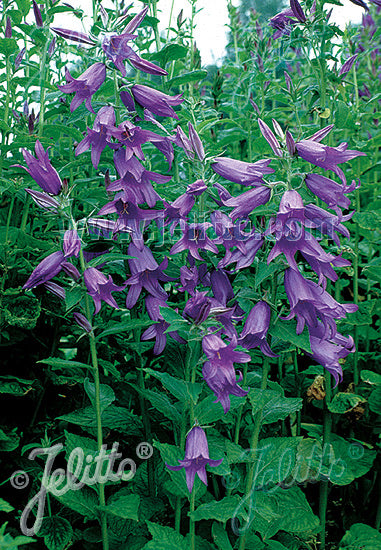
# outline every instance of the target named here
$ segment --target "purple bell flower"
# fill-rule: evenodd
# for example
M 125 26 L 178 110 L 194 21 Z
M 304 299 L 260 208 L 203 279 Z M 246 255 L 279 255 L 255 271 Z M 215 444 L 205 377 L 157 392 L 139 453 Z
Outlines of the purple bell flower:
M 270 200 L 271 194 L 271 189 L 263 186 L 246 191 L 237 197 L 233 197 L 224 202 L 225 205 L 230 207 L 232 206 L 236 208 L 229 214 L 233 221 L 239 218 L 245 218 L 256 209 L 256 208 L 265 204 Z
M 265 301 L 260 301 L 250 311 L 238 341 L 240 345 L 248 350 L 259 346 L 262 352 L 269 357 L 278 357 L 271 349 L 266 340 L 266 336 L 269 328 L 271 316 L 271 310 L 269 305 Z
M 344 185 L 341 185 L 334 181 L 324 176 L 317 174 L 306 174 L 305 182 L 309 190 L 317 196 L 331 208 L 335 209 L 339 213 L 341 214 L 341 210 L 336 207 L 341 207 L 347 210 L 350 206 L 350 199 L 344 195 L 351 192 L 358 187 L 354 179 L 351 185 L 347 186 L 343 181 Z
M 211 299 L 207 295 L 208 291 L 201 292 L 197 291 L 189 298 L 184 308 L 183 313 L 183 317 L 192 320 L 197 326 L 206 321 L 211 311 L 212 305 Z
M 57 212 L 60 205 L 58 201 L 49 195 L 41 192 L 30 189 L 25 189 L 26 192 L 31 196 L 35 203 L 39 205 L 43 209 L 52 211 Z
M 38 265 L 34 270 L 23 287 L 23 289 L 29 290 L 48 281 L 57 275 L 61 271 L 62 265 L 65 259 L 64 255 L 60 250 L 51 254 L 41 261 Z
M 42 26 L 43 28 L 43 22 L 41 12 L 35 0 L 33 0 L 32 5 L 33 3 L 33 10 L 36 23 L 37 27 L 41 28 Z
M 183 234 L 182 238 L 171 247 L 170 254 L 176 254 L 187 249 L 194 258 L 202 261 L 203 259 L 199 253 L 199 249 L 207 250 L 216 254 L 218 253 L 218 248 L 206 234 L 207 229 L 213 225 L 208 222 L 196 223 L 188 224 L 184 223 L 182 228 Z
M 322 322 L 324 327 L 324 333 L 323 338 L 332 338 L 336 335 L 337 329 L 334 319 L 341 319 L 345 318 L 347 313 L 355 312 L 359 307 L 354 304 L 340 304 L 327 292 L 317 284 L 311 280 L 306 279 L 297 271 L 290 268 L 285 271 L 284 285 L 290 304 L 290 314 L 283 319 L 288 320 L 297 316 L 297 334 L 302 334 L 305 324 L 310 328 L 318 327 L 318 316 Z
M 77 145 L 75 153 L 76 156 L 86 151 L 91 147 L 91 158 L 94 168 L 97 168 L 99 163 L 100 157 L 103 150 L 106 146 L 111 144 L 111 136 L 113 135 L 112 130 L 115 125 L 115 115 L 113 107 L 105 106 L 98 111 L 94 121 L 93 129 L 87 128 L 87 136 Z
M 258 186 L 264 184 L 263 176 L 265 175 L 274 173 L 273 169 L 269 167 L 271 160 L 261 160 L 254 163 L 249 163 L 225 157 L 217 157 L 212 165 L 212 169 L 227 180 L 247 186 L 249 185 Z
M 170 117 L 178 119 L 178 117 L 172 107 L 179 105 L 183 102 L 182 94 L 171 96 L 147 86 L 136 84 L 132 86 L 131 91 L 137 103 L 146 108 L 153 113 L 159 116 Z
M 93 64 L 87 69 L 76 79 L 74 79 L 66 68 L 66 78 L 67 84 L 59 85 L 58 88 L 65 93 L 75 93 L 75 95 L 71 102 L 70 109 L 72 112 L 84 102 L 87 109 L 94 113 L 91 103 L 92 95 L 98 90 L 105 80 L 106 74 L 106 66 L 102 63 L 98 62 Z
M 198 281 L 199 277 L 198 270 L 196 266 L 188 267 L 184 265 L 180 267 L 180 279 L 182 286 L 178 288 L 182 292 L 187 292 L 192 295 L 194 294 Z
M 352 68 L 358 56 L 358 54 L 355 54 L 346 60 L 342 66 L 339 71 L 339 76 L 341 76 L 349 72 Z
M 58 195 L 62 188 L 62 182 L 57 172 L 50 163 L 49 158 L 48 150 L 45 151 L 39 140 L 36 140 L 35 149 L 37 159 L 28 151 L 25 149 L 22 150 L 23 157 L 28 166 L 28 168 L 19 165 L 15 165 L 22 168 L 27 171 L 40 187 L 47 193 L 54 195 Z
M 11 19 L 8 15 L 6 18 L 5 36 L 7 38 L 11 38 L 12 36 L 12 26 Z
M 118 286 L 114 284 L 111 275 L 107 276 L 95 268 L 91 267 L 86 269 L 84 272 L 84 280 L 88 293 L 93 299 L 95 306 L 95 315 L 100 311 L 102 300 L 116 309 L 120 309 L 118 305 L 111 293 L 111 292 L 124 290 L 125 286 Z
M 210 459 L 209 455 L 208 444 L 205 432 L 200 426 L 194 426 L 187 435 L 186 443 L 185 456 L 183 460 L 179 460 L 180 466 L 173 466 L 166 464 L 167 468 L 173 471 L 178 471 L 185 467 L 187 487 L 190 493 L 192 492 L 196 473 L 201 480 L 206 486 L 207 484 L 206 464 L 212 467 L 217 467 L 222 463 L 223 459 L 217 460 Z
M 304 12 L 298 0 L 290 0 L 290 6 L 294 15 L 298 20 L 298 21 L 303 23 L 306 22 L 306 17 Z
M 168 261 L 166 257 L 159 265 L 155 260 L 149 248 L 145 246 L 138 248 L 135 243 L 130 243 L 128 250 L 128 254 L 133 257 L 128 261 L 132 275 L 127 280 L 125 284 L 130 286 L 126 301 L 126 306 L 129 310 L 135 305 L 140 295 L 143 288 L 154 297 L 165 301 L 168 297 L 167 294 L 160 285 L 159 281 L 167 282 L 177 280 L 168 276 L 164 272 L 168 265 Z
M 199 136 L 192 124 L 189 122 L 188 124 L 189 136 L 193 149 L 196 153 L 200 161 L 203 161 L 205 157 L 205 153 L 203 145 Z
M 336 216 L 313 204 L 305 205 L 305 223 L 306 227 L 310 227 L 319 230 L 321 234 L 325 234 L 335 242 L 339 247 L 341 246 L 339 238 L 336 233 L 339 233 L 349 239 L 350 235 L 349 230 L 340 222 L 347 221 L 354 215 L 354 211 L 347 215 L 343 216 Z
M 294 13 L 292 9 L 285 9 L 270 19 L 270 25 L 275 29 L 275 33 L 273 35 L 273 39 L 276 39 L 284 35 L 289 35 L 291 30 L 292 25 L 297 24 L 297 20 L 293 19 Z
M 347 149 L 348 143 L 343 143 L 336 147 L 330 147 L 317 142 L 311 138 L 307 140 L 302 140 L 296 144 L 297 151 L 300 157 L 314 165 L 323 169 L 333 171 L 341 180 L 345 185 L 346 181 L 345 176 L 341 168 L 338 167 L 338 164 L 348 161 L 359 156 L 366 156 L 366 154 L 359 151 Z
M 58 27 L 50 27 L 51 30 L 61 37 L 65 39 L 71 40 L 76 42 L 88 45 L 95 46 L 96 42 L 92 38 L 86 34 L 82 32 L 69 29 L 66 29 Z
M 90 323 L 86 317 L 82 314 L 78 312 L 74 312 L 73 315 L 74 319 L 78 325 L 82 328 L 88 333 L 90 333 L 93 329 L 92 325 Z
M 281 157 L 283 156 L 281 147 L 277 139 L 274 134 L 265 122 L 259 118 L 258 119 L 258 123 L 261 133 L 268 143 L 276 156 Z
M 264 240 L 263 234 L 253 231 L 243 244 L 244 250 L 240 247 L 238 247 L 232 251 L 228 251 L 223 259 L 219 261 L 218 268 L 225 268 L 232 263 L 236 263 L 235 271 L 251 266 L 258 251 L 262 247 Z
M 49 281 L 44 283 L 44 287 L 48 290 L 53 294 L 62 300 L 65 301 L 66 293 L 63 287 L 51 281 Z

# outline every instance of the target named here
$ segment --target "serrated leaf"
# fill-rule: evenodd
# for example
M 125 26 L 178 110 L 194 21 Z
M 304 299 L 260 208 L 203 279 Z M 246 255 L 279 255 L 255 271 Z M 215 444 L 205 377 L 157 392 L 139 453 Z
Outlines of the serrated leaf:
M 183 85 L 192 82 L 197 82 L 204 79 L 207 75 L 207 71 L 203 70 L 197 70 L 195 71 L 189 72 L 173 78 L 167 81 L 167 83 L 170 87 Z
M 381 534 L 375 529 L 367 525 L 359 523 L 357 523 L 351 526 L 350 530 L 346 532 L 339 545 L 339 550 L 352 550 L 356 549 L 367 550 L 378 550 L 381 546 Z
M 210 395 L 197 404 L 194 413 L 195 417 L 201 425 L 205 424 L 206 425 L 217 421 L 225 417 L 225 414 L 223 409 L 221 403 L 215 403 L 216 398 L 214 395 Z M 236 409 L 245 402 L 245 397 L 230 396 L 230 400 L 231 404 L 230 411 L 234 411 Z
M 294 345 L 306 351 L 312 355 L 312 352 L 309 339 L 309 335 L 307 329 L 304 329 L 303 333 L 299 335 L 296 334 L 296 323 L 295 319 L 290 321 L 278 321 L 271 329 L 270 327 L 269 333 L 272 337 L 277 338 L 283 341 L 292 343 Z
M 55 498 L 63 505 L 83 516 L 89 519 L 97 519 L 97 508 L 99 503 L 95 491 L 86 487 L 84 487 L 76 491 L 69 490 L 65 495 L 56 495 L 52 493 Z
M 136 521 L 140 518 L 138 516 L 138 512 L 140 501 L 140 496 L 136 494 L 130 494 L 113 498 L 111 502 L 107 503 L 107 506 L 102 507 L 100 506 L 97 508 L 104 511 L 109 515 L 115 516 L 124 519 L 130 519 Z
M 109 405 L 115 401 L 115 394 L 112 388 L 108 385 L 104 384 L 100 384 L 100 410 L 102 411 L 106 409 Z M 87 394 L 94 408 L 96 404 L 96 389 L 95 384 L 91 382 L 89 378 L 85 378 L 84 383 L 84 387 Z
M 53 517 L 44 518 L 40 529 L 37 536 L 43 536 L 45 544 L 49 550 L 63 550 L 73 537 L 73 530 L 69 521 L 64 518 L 57 516 L 51 516 Z
M 141 435 L 142 422 L 139 417 L 124 408 L 111 405 L 102 412 L 102 424 L 104 428 L 117 429 L 123 432 L 137 435 Z M 97 425 L 93 407 L 87 407 L 59 417 L 58 418 L 67 422 L 81 426 L 83 428 L 88 428 L 95 429 Z
M 286 398 L 279 393 L 273 390 L 265 390 L 254 388 L 252 388 L 249 392 L 248 396 L 253 409 L 253 414 L 256 414 L 260 411 L 262 411 L 262 424 L 269 424 L 280 420 L 284 420 L 288 415 L 301 409 L 303 404 L 302 398 Z
M 8 502 L 1 498 L 0 499 L 0 512 L 3 512 L 8 513 L 14 510 L 14 507 L 8 503 Z
M 116 334 L 121 334 L 124 332 L 131 331 L 135 329 L 145 328 L 153 324 L 151 320 L 140 320 L 136 319 L 138 320 L 133 320 L 125 321 L 118 323 L 116 323 L 112 326 L 106 329 L 96 336 L 96 340 L 99 340 L 104 337 Z
M 185 541 L 184 537 L 173 529 L 172 528 L 153 523 L 147 520 L 146 523 L 149 531 L 153 539 L 146 544 L 141 550 L 189 550 L 189 545 Z
M 361 379 L 365 382 L 372 385 L 381 385 L 381 375 L 372 371 L 366 370 L 361 370 L 360 375 Z
M 201 505 L 193 512 L 188 514 L 193 521 L 197 521 L 214 519 L 224 523 L 235 515 L 241 501 L 241 497 L 237 495 L 226 497 L 219 501 L 212 501 Z
M 215 522 L 212 526 L 212 535 L 214 543 L 218 546 L 219 550 L 233 550 L 233 549 L 226 531 L 223 526 L 219 523 Z
M 355 394 L 343 392 L 338 392 L 333 398 L 331 402 L 327 403 L 327 407 L 331 413 L 340 414 L 344 414 L 350 411 L 354 408 L 361 403 L 365 403 L 367 401 L 362 397 Z
M 89 365 L 76 361 L 66 360 L 58 358 L 51 357 L 49 358 L 37 361 L 37 363 L 47 364 L 47 365 L 51 366 L 53 370 L 60 369 L 75 369 L 79 368 L 84 369 L 88 369 L 92 370 L 93 367 Z
M 148 368 L 144 371 L 158 379 L 167 390 L 175 397 L 180 401 L 184 401 L 187 402 L 192 400 L 195 405 L 202 390 L 202 385 L 198 383 L 192 384 L 176 378 L 172 376 L 165 372 L 161 372 Z
M 142 396 L 149 400 L 153 407 L 163 414 L 167 418 L 176 424 L 181 424 L 181 416 L 177 409 L 171 402 L 169 398 L 164 394 L 153 390 L 136 388 Z

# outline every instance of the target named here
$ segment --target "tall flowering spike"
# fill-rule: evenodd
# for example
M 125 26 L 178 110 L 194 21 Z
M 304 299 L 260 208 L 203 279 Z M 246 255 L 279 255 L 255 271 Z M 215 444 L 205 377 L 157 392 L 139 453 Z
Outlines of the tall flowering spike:
M 300 22 L 304 22 L 306 21 L 306 17 L 304 12 L 298 0 L 290 0 L 290 6 L 294 15 Z
M 204 161 L 205 155 L 204 148 L 200 138 L 192 124 L 189 121 L 188 125 L 190 141 L 191 141 L 193 148 L 197 155 L 200 161 Z
M 39 140 L 37 140 L 35 146 L 36 159 L 30 152 L 25 149 L 22 150 L 23 157 L 28 167 L 17 165 L 27 171 L 40 187 L 46 192 L 54 195 L 58 195 L 62 188 L 62 182 L 56 170 L 54 169 L 49 160 L 48 150 L 45 151 Z
M 296 144 L 297 151 L 300 157 L 314 165 L 323 169 L 332 171 L 339 176 L 342 182 L 346 184 L 346 179 L 343 170 L 337 165 L 348 161 L 359 156 L 366 156 L 366 154 L 359 151 L 347 149 L 347 143 L 343 143 L 336 147 L 330 147 L 317 142 L 318 141 L 312 139 L 306 140 L 302 140 Z
M 60 250 L 51 254 L 39 263 L 30 276 L 25 284 L 24 283 L 23 289 L 29 290 L 48 281 L 57 275 L 61 271 L 62 265 L 64 261 L 64 255 Z
M 170 117 L 177 119 L 179 118 L 172 107 L 179 105 L 184 101 L 182 98 L 182 94 L 171 96 L 147 86 L 136 84 L 132 86 L 131 91 L 137 103 L 146 108 L 153 113 L 159 116 Z
M 95 113 L 92 107 L 91 102 L 92 97 L 104 82 L 106 75 L 106 68 L 104 64 L 99 62 L 92 65 L 87 69 L 76 79 L 73 78 L 68 70 L 66 70 L 66 76 L 67 84 L 59 85 L 58 88 L 65 93 L 75 93 L 75 95 L 71 102 L 70 109 L 72 112 L 84 102 L 87 109 L 92 112 Z
M 66 29 L 58 27 L 50 27 L 51 30 L 61 37 L 65 39 L 88 45 L 95 46 L 96 42 L 88 35 L 82 32 L 69 29 Z
M 216 157 L 215 161 L 212 165 L 212 169 L 227 180 L 247 186 L 249 185 L 258 186 L 264 184 L 263 176 L 265 175 L 274 173 L 273 169 L 269 167 L 271 160 L 261 160 L 254 163 L 249 163 L 225 157 Z
M 180 466 L 173 466 L 166 464 L 167 468 L 173 471 L 178 471 L 185 467 L 187 487 L 190 493 L 192 493 L 196 473 L 201 481 L 207 486 L 207 476 L 205 466 L 217 467 L 222 463 L 223 459 L 217 460 L 210 459 L 207 439 L 204 431 L 200 426 L 195 426 L 189 431 L 186 441 L 186 446 L 184 460 L 179 460 Z
M 353 66 L 358 56 L 358 54 L 356 54 L 347 59 L 340 69 L 339 72 L 339 76 L 341 76 L 349 72 Z
M 43 27 L 43 22 L 41 12 L 35 0 L 33 0 L 33 10 L 37 27 Z
M 277 139 L 274 134 L 271 130 L 266 123 L 259 118 L 258 123 L 261 133 L 268 143 L 276 156 L 282 157 L 282 152 L 281 147 Z
M 65 257 L 66 258 L 73 256 L 78 257 L 81 249 L 81 243 L 80 239 L 76 230 L 67 230 L 64 235 L 63 242 L 63 249 Z
M 118 286 L 114 284 L 111 275 L 107 276 L 95 268 L 91 267 L 86 269 L 84 272 L 84 280 L 88 293 L 93 299 L 95 306 L 95 314 L 99 312 L 101 307 L 101 302 L 102 300 L 116 309 L 120 308 L 111 294 L 111 292 L 124 290 L 125 286 Z
M 269 346 L 266 340 L 266 336 L 269 328 L 271 316 L 271 310 L 269 305 L 265 301 L 260 301 L 252 308 L 247 318 L 238 343 L 248 350 L 260 346 L 261 352 L 270 357 L 277 357 Z

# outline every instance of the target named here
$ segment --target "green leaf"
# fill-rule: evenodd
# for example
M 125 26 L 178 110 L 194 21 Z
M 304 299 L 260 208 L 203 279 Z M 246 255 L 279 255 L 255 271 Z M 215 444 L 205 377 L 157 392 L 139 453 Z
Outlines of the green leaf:
M 33 296 L 25 296 L 9 297 L 9 296 L 4 299 L 3 312 L 5 321 L 12 326 L 18 327 L 22 329 L 31 330 L 35 328 L 41 312 L 41 308 L 40 301 Z
M 381 385 L 381 375 L 372 371 L 366 370 L 361 370 L 360 375 L 361 379 L 365 382 L 372 385 Z
M 371 411 L 376 413 L 380 415 L 381 413 L 381 386 L 378 386 L 373 390 L 368 399 L 369 407 Z
M 53 370 L 71 369 L 75 369 L 80 368 L 93 370 L 91 366 L 80 362 L 61 359 L 59 358 L 51 357 L 49 358 L 37 361 L 37 363 L 47 364 L 47 365 L 51 366 Z
M 304 329 L 303 333 L 299 335 L 296 334 L 296 323 L 295 319 L 290 321 L 278 321 L 269 331 L 270 335 L 283 341 L 289 342 L 295 346 L 300 348 L 306 351 L 312 355 L 312 352 L 309 339 L 309 335 L 307 329 Z
M 202 390 L 202 384 L 196 383 L 192 384 L 176 378 L 172 376 L 167 373 L 153 370 L 153 369 L 148 368 L 143 370 L 156 378 L 161 382 L 165 389 L 169 391 L 174 397 L 180 401 L 189 402 L 191 399 L 195 405 Z
M 8 502 L 1 498 L 0 499 L 0 512 L 3 512 L 8 513 L 14 510 L 14 507 L 8 503 Z
M 226 531 L 223 526 L 219 523 L 215 522 L 212 526 L 212 537 L 214 542 L 220 550 L 233 550 L 228 536 Z
M 82 141 L 83 137 L 82 133 L 78 129 L 73 126 L 69 125 L 57 124 L 44 124 L 43 129 L 43 135 L 48 138 L 52 138 L 58 141 L 62 136 L 66 135 L 71 137 L 79 142 Z
M 130 519 L 136 521 L 140 518 L 138 516 L 138 512 L 140 501 L 140 496 L 136 494 L 118 496 L 116 494 L 112 500 L 113 501 L 108 502 L 106 506 L 103 507 L 99 506 L 98 509 L 104 511 L 108 514 L 119 518 L 126 519 Z
M 339 545 L 339 550 L 355 550 L 359 549 L 364 550 L 379 550 L 381 546 L 381 534 L 376 529 L 364 524 L 358 523 L 351 526 L 350 530 L 346 532 Z
M 265 262 L 259 262 L 257 268 L 255 276 L 255 289 L 259 288 L 258 287 L 263 281 L 272 276 L 277 272 L 284 269 L 284 266 L 276 263 L 270 263 L 269 265 Z
M 129 331 L 133 331 L 134 329 L 145 328 L 153 324 L 151 320 L 130 320 L 114 324 L 110 327 L 101 332 L 96 338 L 97 341 L 106 336 L 115 335 L 113 334 L 121 335 L 121 333 Z
M 112 388 L 108 385 L 104 384 L 100 384 L 100 410 L 103 411 L 112 403 L 115 401 L 115 394 Z M 96 391 L 95 384 L 91 382 L 89 378 L 85 378 L 84 383 L 84 387 L 87 394 L 94 408 L 96 404 Z
M 201 505 L 193 512 L 188 514 L 193 521 L 197 521 L 214 519 L 224 523 L 235 515 L 241 501 L 241 497 L 237 495 L 226 497 L 219 501 L 212 501 Z
M 272 537 L 280 530 L 295 534 L 304 534 L 317 533 L 319 526 L 319 519 L 314 515 L 310 506 L 303 492 L 299 487 L 294 486 L 285 491 L 279 487 L 271 492 L 255 492 L 251 503 L 253 508 L 250 512 L 254 515 L 248 519 L 252 519 L 251 529 L 260 533 L 265 540 Z
M 173 529 L 172 528 L 153 523 L 147 520 L 146 523 L 149 531 L 153 539 L 146 544 L 141 550 L 189 550 L 189 545 L 185 541 L 184 537 Z
M 31 4 L 31 0 L 16 0 L 16 5 L 17 3 L 18 8 L 22 13 L 24 17 L 29 13 Z
M 361 228 L 366 229 L 373 231 L 380 226 L 381 220 L 381 212 L 377 211 L 370 211 L 356 212 L 352 218 L 354 222 L 358 224 Z
M 107 409 L 102 412 L 102 424 L 104 428 L 119 430 L 123 432 L 137 435 L 141 435 L 142 422 L 139 417 L 135 415 L 125 408 L 110 405 Z M 59 417 L 58 418 L 67 422 L 81 426 L 82 428 L 95 429 L 97 425 L 93 407 L 87 407 Z
M 79 303 L 81 299 L 85 296 L 85 292 L 84 291 L 81 287 L 75 286 L 75 287 L 68 289 L 65 290 L 65 303 L 66 311 L 70 310 L 72 308 Z
M 195 71 L 189 72 L 173 78 L 167 81 L 167 83 L 170 87 L 183 85 L 192 82 L 197 82 L 204 79 L 207 75 L 207 71 L 203 70 L 197 70 Z
M 214 403 L 215 399 L 216 401 L 215 395 L 210 395 L 197 404 L 194 411 L 195 417 L 201 425 L 208 424 L 218 421 L 226 416 L 222 407 L 221 403 Z M 245 397 L 230 396 L 231 405 L 230 412 L 236 409 L 245 402 Z
M 349 108 L 345 102 L 340 100 L 339 99 L 336 103 L 335 118 L 335 126 L 338 128 L 344 128 L 349 114 L 350 113 Z
M 169 325 L 165 332 L 173 332 L 181 330 L 189 331 L 189 322 L 184 319 L 181 315 L 172 309 L 168 307 L 164 306 L 160 306 L 160 312 L 165 322 L 167 322 Z
M 37 535 L 44 537 L 45 544 L 49 550 L 63 550 L 73 537 L 73 530 L 69 521 L 64 518 L 57 516 L 44 518 L 44 519 Z
M 7 58 L 8 57 L 17 51 L 18 51 L 18 47 L 17 42 L 14 38 L 0 38 L 0 53 L 4 54 Z
M 57 496 L 53 492 L 53 495 L 60 503 L 81 515 L 90 519 L 97 519 L 97 515 L 98 499 L 95 491 L 84 486 L 82 489 L 75 491 L 69 490 L 66 494 Z
M 289 476 L 293 474 L 297 461 L 298 446 L 303 439 L 302 437 L 270 437 L 261 439 L 258 444 L 256 451 L 254 453 L 248 452 L 247 457 L 252 460 L 256 459 L 256 469 L 254 482 L 256 487 L 270 486 L 270 488 L 276 484 L 286 480 Z
M 0 431 L 0 451 L 5 451 L 10 452 L 14 450 L 19 446 L 20 436 L 18 436 L 15 429 L 7 434 L 1 428 Z
M 358 405 L 358 404 L 366 402 L 364 398 L 358 395 L 351 393 L 342 392 L 338 392 L 333 398 L 331 402 L 327 404 L 328 409 L 333 413 L 338 414 L 344 414 L 350 411 Z
M 181 416 L 177 409 L 171 402 L 169 398 L 163 393 L 158 392 L 153 390 L 136 388 L 139 392 L 143 396 L 150 401 L 154 408 L 160 412 L 167 418 L 176 424 L 181 424 Z
M 280 420 L 284 420 L 288 415 L 301 409 L 303 404 L 302 398 L 287 398 L 278 392 L 273 390 L 265 390 L 254 388 L 252 388 L 249 392 L 248 396 L 253 408 L 253 414 L 255 414 L 262 410 L 262 424 L 269 424 Z
M 151 57 L 152 60 L 157 61 L 163 65 L 161 66 L 165 66 L 167 62 L 177 60 L 186 57 L 188 51 L 188 47 L 175 43 L 171 43 L 173 44 L 168 44 L 162 48 L 159 52 L 155 52 Z

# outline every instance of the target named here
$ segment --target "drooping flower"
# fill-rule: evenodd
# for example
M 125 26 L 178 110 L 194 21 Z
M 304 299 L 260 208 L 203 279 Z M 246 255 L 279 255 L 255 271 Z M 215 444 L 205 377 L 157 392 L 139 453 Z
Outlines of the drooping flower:
M 88 333 L 90 333 L 93 329 L 92 325 L 90 323 L 86 317 L 82 314 L 78 312 L 74 312 L 73 315 L 74 319 L 78 325 L 82 328 Z
M 345 237 L 350 238 L 349 230 L 341 223 L 349 220 L 353 216 L 354 211 L 347 215 L 343 216 L 342 215 L 338 216 L 330 213 L 316 205 L 312 204 L 306 205 L 304 210 L 305 216 L 305 226 L 319 230 L 321 234 L 325 234 L 330 238 L 340 247 L 340 241 L 337 233 L 339 233 Z
M 87 109 L 92 112 L 95 112 L 92 107 L 91 102 L 92 97 L 104 82 L 106 75 L 106 68 L 103 63 L 97 62 L 92 65 L 87 69 L 76 80 L 72 77 L 68 69 L 66 69 L 66 78 L 67 84 L 59 85 L 58 88 L 65 93 L 75 93 L 75 95 L 71 102 L 70 109 L 72 112 L 84 102 Z
M 223 459 L 215 460 L 210 459 L 207 439 L 204 430 L 198 426 L 194 426 L 187 435 L 186 443 L 185 456 L 183 460 L 179 460 L 180 466 L 173 466 L 166 464 L 167 468 L 173 471 L 178 471 L 185 467 L 187 487 L 190 493 L 192 492 L 196 473 L 201 480 L 206 486 L 207 484 L 206 464 L 212 467 L 216 467 L 221 464 Z
M 348 209 L 350 205 L 350 199 L 344 195 L 351 192 L 359 186 L 354 179 L 351 185 L 341 185 L 331 179 L 321 175 L 311 173 L 313 174 L 307 174 L 305 181 L 307 188 L 330 207 L 341 213 L 341 212 L 337 207 L 341 207 L 345 209 Z
M 199 249 L 206 250 L 218 254 L 218 248 L 206 234 L 207 229 L 213 225 L 208 222 L 203 222 L 201 223 L 193 223 L 189 224 L 183 223 L 182 226 L 183 235 L 179 241 L 173 245 L 170 251 L 170 254 L 175 254 L 187 249 L 194 258 L 202 261 L 204 259 L 200 256 Z
M 278 357 L 271 349 L 266 340 L 266 336 L 269 328 L 271 316 L 271 310 L 269 305 L 265 301 L 260 301 L 250 311 L 239 339 L 238 342 L 241 346 L 249 350 L 259 346 L 262 352 L 269 357 Z
M 277 14 L 270 19 L 270 25 L 275 29 L 275 33 L 273 35 L 273 39 L 276 39 L 284 35 L 289 35 L 292 25 L 297 24 L 297 20 L 293 18 L 294 14 L 293 10 L 288 8 Z
M 136 84 L 132 86 L 131 91 L 137 103 L 146 108 L 153 113 L 159 116 L 170 117 L 178 119 L 177 115 L 173 109 L 173 106 L 179 105 L 184 101 L 182 98 L 182 94 L 171 96 L 147 86 Z
M 94 168 L 97 168 L 99 163 L 100 157 L 103 150 L 107 145 L 111 145 L 111 141 L 110 139 L 113 134 L 113 129 L 115 125 L 115 115 L 113 107 L 107 106 L 103 106 L 98 112 L 94 120 L 93 129 L 87 128 L 87 134 L 83 140 L 77 145 L 75 153 L 76 156 L 86 151 L 91 147 L 91 158 Z
M 337 165 L 348 161 L 359 156 L 366 156 L 366 153 L 354 150 L 347 150 L 348 144 L 344 142 L 337 147 L 330 147 L 320 143 L 311 138 L 309 139 L 302 140 L 296 144 L 296 148 L 300 157 L 314 165 L 323 169 L 333 171 L 341 180 L 345 185 L 346 179 L 343 170 Z
M 183 316 L 193 321 L 197 325 L 203 323 L 208 317 L 210 313 L 212 306 L 211 299 L 207 295 L 209 291 L 205 291 L 201 292 L 197 291 L 188 299 L 183 311 Z
M 236 208 L 229 214 L 233 221 L 239 218 L 246 217 L 258 207 L 264 205 L 270 200 L 271 194 L 271 189 L 267 187 L 261 186 L 247 191 L 236 197 L 233 197 L 223 202 L 227 206 Z
M 94 267 L 89 267 L 84 272 L 84 280 L 88 293 L 93 299 L 95 306 L 95 315 L 100 311 L 102 300 L 116 309 L 120 309 L 118 305 L 111 293 L 115 291 L 123 291 L 126 285 L 118 286 L 114 284 L 111 275 L 107 276 Z
M 167 220 L 165 224 L 171 224 L 171 232 L 172 234 L 179 221 L 188 219 L 188 215 L 192 209 L 195 203 L 195 197 L 201 195 L 207 188 L 203 180 L 198 180 L 195 182 L 188 185 L 185 193 L 181 195 L 171 203 L 164 202 L 165 206 L 166 206 L 164 215 Z
M 45 151 L 39 140 L 37 140 L 35 146 L 35 151 L 37 159 L 28 151 L 25 149 L 22 150 L 23 157 L 29 168 L 19 165 L 15 165 L 22 168 L 27 171 L 40 187 L 47 193 L 58 195 L 62 188 L 62 182 L 57 172 L 50 163 L 48 149 Z
M 284 319 L 287 320 L 297 317 L 297 326 L 296 330 L 297 334 L 302 334 L 305 324 L 310 328 L 318 327 L 318 319 L 319 317 L 324 327 L 324 338 L 329 339 L 334 337 L 337 331 L 335 319 L 341 319 L 345 318 L 347 313 L 355 312 L 359 307 L 354 304 L 340 304 L 327 292 L 312 280 L 306 279 L 297 271 L 290 268 L 285 271 L 284 285 L 290 304 L 290 314 Z
M 218 268 L 225 268 L 232 263 L 236 263 L 235 270 L 239 270 L 251 266 L 258 251 L 262 247 L 264 240 L 264 236 L 260 233 L 254 230 L 242 244 L 243 248 L 238 246 L 232 251 L 227 251 L 225 256 L 218 264 Z
M 163 289 L 160 285 L 159 281 L 165 282 L 177 280 L 168 276 L 164 272 L 168 265 L 168 259 L 166 258 L 162 261 L 160 265 L 156 262 L 150 249 L 145 246 L 139 248 L 133 243 L 129 244 L 128 253 L 132 258 L 128 260 L 131 272 L 131 276 L 127 279 L 126 284 L 130 286 L 126 301 L 126 306 L 129 310 L 135 305 L 140 295 L 143 288 L 150 294 L 156 298 L 161 299 L 165 301 L 168 297 L 167 293 Z
M 61 251 L 56 251 L 48 256 L 38 264 L 24 285 L 22 289 L 31 289 L 48 281 L 57 275 L 61 271 L 64 260 L 65 260 L 64 255 Z
M 275 172 L 269 165 L 272 159 L 266 160 L 261 160 L 254 163 L 249 163 L 225 157 L 216 157 L 215 161 L 212 165 L 212 169 L 218 174 L 230 181 L 241 184 L 246 186 L 251 185 L 258 186 L 264 184 L 263 176 Z

